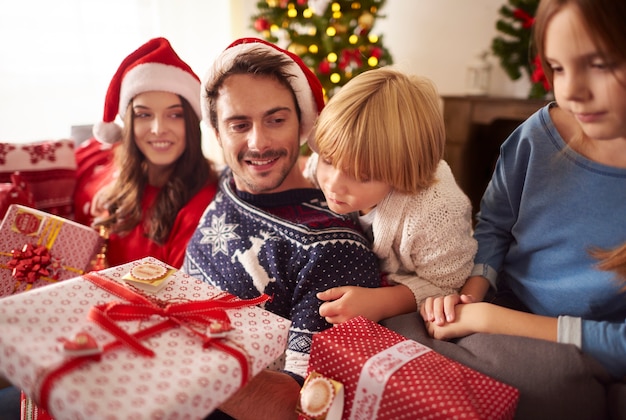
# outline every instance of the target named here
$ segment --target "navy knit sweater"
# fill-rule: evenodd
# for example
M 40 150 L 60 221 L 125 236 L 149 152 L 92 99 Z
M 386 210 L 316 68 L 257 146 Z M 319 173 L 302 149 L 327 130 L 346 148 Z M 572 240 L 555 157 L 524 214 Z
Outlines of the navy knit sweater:
M 232 174 L 227 170 L 222 178 L 217 195 L 202 217 L 197 228 L 188 245 L 182 270 L 240 298 L 253 298 L 264 292 L 272 298 L 265 305 L 265 309 L 292 321 L 284 369 L 301 383 L 306 372 L 313 334 L 331 327 L 318 313 L 320 302 L 315 293 L 337 286 L 350 285 L 369 287 L 380 287 L 380 277 L 378 263 L 359 227 L 352 219 L 335 214 L 328 209 L 322 191 L 315 189 L 301 189 L 272 194 L 250 194 L 235 190 Z

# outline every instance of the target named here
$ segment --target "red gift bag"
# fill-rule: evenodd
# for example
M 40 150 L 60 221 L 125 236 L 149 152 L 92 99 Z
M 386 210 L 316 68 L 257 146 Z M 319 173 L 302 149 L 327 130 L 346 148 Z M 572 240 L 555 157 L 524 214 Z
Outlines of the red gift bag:
M 314 375 L 320 374 L 332 381 L 326 388 L 319 386 L 314 390 L 317 395 L 334 395 L 335 382 L 342 383 L 345 397 L 342 419 L 358 420 L 410 418 L 447 419 L 455 418 L 470 419 L 513 419 L 519 396 L 518 390 L 446 357 L 415 341 L 406 338 L 378 324 L 361 317 L 357 317 L 314 335 L 308 371 Z M 308 394 L 306 382 L 301 395 L 299 410 L 305 419 L 331 419 L 323 409 L 333 409 L 335 404 L 318 401 Z M 314 408 L 308 416 L 306 404 Z

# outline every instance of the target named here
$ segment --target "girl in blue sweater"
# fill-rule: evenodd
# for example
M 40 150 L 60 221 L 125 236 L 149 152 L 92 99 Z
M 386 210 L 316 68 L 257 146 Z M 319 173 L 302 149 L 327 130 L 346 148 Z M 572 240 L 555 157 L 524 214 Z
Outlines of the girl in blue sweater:
M 482 199 L 475 235 L 479 245 L 474 270 L 460 294 L 428 300 L 422 313 L 430 333 L 436 338 L 449 339 L 479 332 L 516 335 L 574 344 L 601 363 L 616 378 L 626 377 L 626 291 L 614 272 L 620 265 L 599 263 L 595 257 L 600 252 L 619 254 L 626 239 L 626 54 L 626 2 L 611 0 L 541 0 L 534 25 L 535 42 L 545 72 L 553 87 L 556 102 L 542 108 L 517 129 L 501 147 L 501 153 L 491 181 Z M 490 286 L 495 290 L 495 304 L 507 295 L 510 308 L 483 302 Z

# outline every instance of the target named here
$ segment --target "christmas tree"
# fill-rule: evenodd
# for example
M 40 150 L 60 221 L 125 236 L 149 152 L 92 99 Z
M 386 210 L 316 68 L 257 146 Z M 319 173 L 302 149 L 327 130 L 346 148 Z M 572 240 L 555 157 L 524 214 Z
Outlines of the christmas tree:
M 501 17 L 496 24 L 497 30 L 503 34 L 492 41 L 492 52 L 499 57 L 501 66 L 512 80 L 518 80 L 524 72 L 532 82 L 528 98 L 544 98 L 550 90 L 549 84 L 544 74 L 538 57 L 532 57 L 531 41 L 532 37 L 532 27 L 536 10 L 540 0 L 509 0 L 509 5 L 503 5 L 499 11 Z
M 261 34 L 264 39 L 292 52 L 301 57 L 306 64 L 319 77 L 328 99 L 342 86 L 355 76 L 367 70 L 392 64 L 392 58 L 388 50 L 383 46 L 382 37 L 374 34 L 372 30 L 376 19 L 383 17 L 379 13 L 386 0 L 333 0 L 264 0 L 257 3 L 258 13 L 252 16 L 252 24 L 255 30 Z

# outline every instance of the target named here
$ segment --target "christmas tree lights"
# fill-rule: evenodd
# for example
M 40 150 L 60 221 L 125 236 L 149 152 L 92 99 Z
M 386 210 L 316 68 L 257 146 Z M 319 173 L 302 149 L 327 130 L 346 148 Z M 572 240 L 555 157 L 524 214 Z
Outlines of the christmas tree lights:
M 377 18 L 385 17 L 379 14 L 386 0 L 337 1 L 325 0 L 264 0 L 257 3 L 258 13 L 252 16 L 252 26 L 264 39 L 300 56 L 303 60 L 319 78 L 324 88 L 327 98 L 331 98 L 336 91 L 353 77 L 367 70 L 392 64 L 392 58 L 389 51 L 383 46 L 382 37 L 373 33 L 372 29 Z

